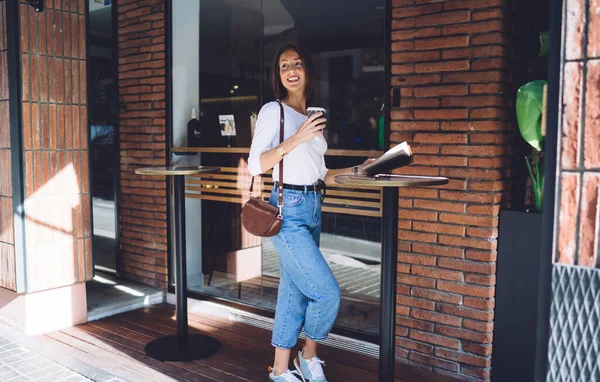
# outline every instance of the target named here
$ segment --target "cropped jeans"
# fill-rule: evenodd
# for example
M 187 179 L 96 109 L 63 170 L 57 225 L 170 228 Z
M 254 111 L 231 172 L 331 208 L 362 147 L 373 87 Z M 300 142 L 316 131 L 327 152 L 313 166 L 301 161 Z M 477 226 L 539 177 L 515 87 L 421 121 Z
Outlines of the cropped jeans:
M 283 189 L 283 197 L 282 226 L 279 233 L 271 238 L 279 257 L 280 267 L 280 280 L 272 340 L 272 345 L 281 348 L 291 348 L 295 346 L 298 337 L 303 327 L 306 337 L 318 341 L 326 339 L 337 317 L 341 294 L 338 283 L 319 249 L 321 226 L 321 192 Z M 269 202 L 272 206 L 277 204 L 277 189 L 273 189 Z

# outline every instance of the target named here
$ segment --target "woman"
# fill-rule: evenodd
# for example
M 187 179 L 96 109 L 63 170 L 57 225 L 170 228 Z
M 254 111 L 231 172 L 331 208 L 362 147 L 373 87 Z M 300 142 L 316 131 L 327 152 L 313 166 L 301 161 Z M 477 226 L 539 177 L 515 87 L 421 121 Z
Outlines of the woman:
M 317 355 L 317 343 L 327 338 L 336 318 L 341 296 L 339 285 L 319 249 L 321 222 L 321 202 L 325 184 L 333 184 L 336 175 L 362 174 L 362 168 L 369 160 L 359 166 L 329 171 L 325 166 L 324 155 L 327 149 L 327 144 L 323 136 L 323 125 L 326 121 L 321 112 L 307 118 L 306 109 L 313 95 L 314 76 L 311 64 L 296 44 L 288 43 L 276 53 L 273 68 L 273 89 L 276 97 L 281 101 L 284 112 L 284 140 L 280 145 L 280 106 L 278 102 L 266 103 L 259 112 L 249 158 L 249 169 L 253 176 L 261 174 L 273 168 L 273 178 L 276 183 L 270 198 L 270 203 L 276 206 L 279 163 L 284 157 L 282 226 L 280 232 L 271 239 L 280 259 L 280 280 L 272 340 L 275 351 L 274 365 L 269 376 L 271 381 L 299 381 L 296 374 L 304 380 L 326 381 L 322 367 L 323 362 Z M 306 339 L 303 349 L 294 360 L 296 371 L 288 370 L 291 351 L 297 341 L 298 336 L 304 327 Z

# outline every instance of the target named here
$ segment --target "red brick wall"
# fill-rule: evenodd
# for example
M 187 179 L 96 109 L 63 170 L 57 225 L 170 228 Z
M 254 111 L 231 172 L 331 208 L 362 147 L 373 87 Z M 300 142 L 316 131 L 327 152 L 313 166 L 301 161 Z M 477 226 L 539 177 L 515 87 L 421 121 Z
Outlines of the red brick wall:
M 512 107 L 508 42 L 510 35 L 508 0 L 394 0 L 392 32 L 392 85 L 401 88 L 401 106 L 392 110 L 391 143 L 407 140 L 415 150 L 415 164 L 401 173 L 447 176 L 451 179 L 448 186 L 400 190 L 399 247 L 397 298 L 397 357 L 405 362 L 445 374 L 477 380 L 490 380 L 498 216 L 504 193 L 508 186 L 513 155 L 511 145 L 515 138 L 514 113 Z
M 163 0 L 147 0 L 143 1 L 119 0 L 117 4 L 118 14 L 119 97 L 123 102 L 124 108 L 120 116 L 120 157 L 121 183 L 120 214 L 123 273 L 127 278 L 166 289 L 168 277 L 166 258 L 167 244 L 167 231 L 166 182 L 165 177 L 142 177 L 134 173 L 135 168 L 165 165 L 167 161 L 165 95 L 166 86 L 165 67 L 165 13 Z
M 0 0 L 0 287 L 16 291 L 15 266 L 14 229 L 12 187 L 10 127 L 9 102 L 8 67 L 8 51 L 6 29 L 7 12 L 5 0 Z
M 86 77 L 85 0 L 50 0 L 45 2 L 45 11 L 38 13 L 25 1 L 20 2 L 20 39 L 22 82 L 22 120 L 24 159 L 25 203 L 25 227 L 28 282 L 28 291 L 44 290 L 87 280 L 92 277 L 91 228 L 88 164 L 87 110 Z
M 558 242 L 556 256 L 556 261 L 565 264 L 595 267 L 600 265 L 599 253 L 600 203 L 599 189 L 600 185 L 600 22 L 600 15 L 596 11 L 600 6 L 600 0 L 590 0 L 588 8 L 583 0 L 566 0 L 567 16 L 565 20 L 565 58 L 563 78 L 562 121 L 562 134 L 559 164 L 560 178 L 558 179 L 560 194 L 560 207 L 558 223 Z

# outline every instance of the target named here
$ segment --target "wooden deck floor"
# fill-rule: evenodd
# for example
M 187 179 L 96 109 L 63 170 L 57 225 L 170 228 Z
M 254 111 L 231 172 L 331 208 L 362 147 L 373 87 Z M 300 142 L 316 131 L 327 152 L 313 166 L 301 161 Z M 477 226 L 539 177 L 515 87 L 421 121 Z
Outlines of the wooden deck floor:
M 90 365 L 128 381 L 174 381 L 265 382 L 268 378 L 267 366 L 272 363 L 273 349 L 270 344 L 270 331 L 216 317 L 204 315 L 189 314 L 190 332 L 201 332 L 215 337 L 222 342 L 221 350 L 211 358 L 190 362 L 163 362 L 147 357 L 144 352 L 145 344 L 155 338 L 175 332 L 174 309 L 172 305 L 163 304 L 141 309 L 55 332 L 45 334 L 46 340 L 51 340 L 77 358 L 86 360 Z M 348 381 L 378 382 L 378 360 L 333 348 L 322 346 L 319 351 L 320 355 L 327 363 L 325 370 L 330 382 Z M 397 382 L 438 382 L 446 379 L 432 377 L 400 366 L 397 371 Z

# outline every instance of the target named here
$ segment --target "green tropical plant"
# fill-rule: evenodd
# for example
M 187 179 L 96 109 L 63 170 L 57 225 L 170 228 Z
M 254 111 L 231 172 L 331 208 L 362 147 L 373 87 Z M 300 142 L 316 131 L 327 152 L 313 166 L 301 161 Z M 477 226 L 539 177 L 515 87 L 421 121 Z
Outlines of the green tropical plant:
M 517 121 L 521 135 L 526 142 L 533 147 L 533 160 L 535 168 L 535 174 L 531 166 L 531 160 L 528 156 L 524 156 L 531 180 L 533 204 L 536 211 L 541 212 L 542 207 L 544 180 L 544 170 L 543 165 L 540 161 L 540 154 L 543 149 L 543 144 L 544 138 L 542 134 L 543 92 L 544 87 L 548 82 L 544 80 L 536 80 L 523 85 L 518 91 L 517 96 L 516 107 Z

